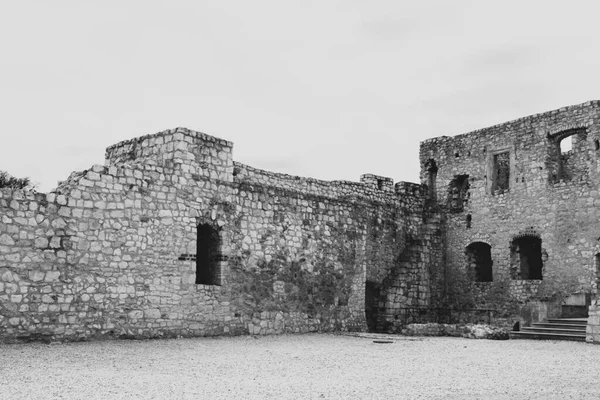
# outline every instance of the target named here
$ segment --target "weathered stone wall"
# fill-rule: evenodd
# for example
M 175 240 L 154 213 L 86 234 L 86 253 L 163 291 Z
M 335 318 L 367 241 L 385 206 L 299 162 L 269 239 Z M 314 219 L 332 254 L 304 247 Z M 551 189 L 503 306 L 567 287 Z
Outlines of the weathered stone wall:
M 588 323 L 586 329 L 586 341 L 593 343 L 600 343 L 600 308 L 598 299 L 597 297 L 591 301 L 592 303 L 589 308 L 588 317 Z
M 597 272 L 594 257 L 599 251 L 600 225 L 600 120 L 600 102 L 594 101 L 520 119 L 455 137 L 439 137 L 421 143 L 420 158 L 422 168 L 421 181 L 428 186 L 430 199 L 445 211 L 446 219 L 446 232 L 445 255 L 449 273 L 470 273 L 465 249 L 471 244 L 481 242 L 491 246 L 493 283 L 476 283 L 481 286 L 504 282 L 508 285 L 511 298 L 521 303 L 521 319 L 542 318 L 547 316 L 537 313 L 533 318 L 528 307 L 539 309 L 538 301 L 560 302 L 568 295 L 579 292 L 590 293 L 596 291 Z M 533 241 L 541 239 L 542 279 L 520 267 L 525 245 L 516 246 L 520 237 Z M 573 138 L 573 149 L 560 155 L 560 141 L 569 136 Z
M 432 240 L 421 241 L 422 234 L 433 227 L 423 225 L 424 195 L 419 185 L 401 183 L 394 185 L 390 179 L 366 174 L 359 182 L 327 182 L 266 172 L 232 161 L 232 143 L 180 128 L 120 143 L 107 149 L 105 166 L 96 165 L 83 172 L 73 174 L 52 193 L 42 194 L 6 189 L 0 190 L 0 341 L 47 339 L 64 340 L 116 337 L 144 337 L 243 334 L 346 330 L 366 331 L 369 320 L 372 329 L 394 329 L 394 314 L 385 310 L 406 305 L 427 305 L 430 293 L 429 270 L 440 268 Z M 410 253 L 410 260 L 401 259 L 404 253 Z

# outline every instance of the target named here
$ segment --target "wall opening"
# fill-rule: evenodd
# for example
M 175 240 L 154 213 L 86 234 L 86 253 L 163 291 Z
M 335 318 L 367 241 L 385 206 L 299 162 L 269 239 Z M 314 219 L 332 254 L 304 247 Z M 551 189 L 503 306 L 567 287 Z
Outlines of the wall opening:
M 221 241 L 219 231 L 208 224 L 199 224 L 197 228 L 196 275 L 196 284 L 213 285 L 221 285 L 221 270 L 220 266 L 221 256 Z
M 509 190 L 510 174 L 510 152 L 503 152 L 493 155 L 493 165 L 492 188 L 492 194 L 500 194 L 505 192 Z
M 492 267 L 493 263 L 491 255 L 491 247 L 489 244 L 482 242 L 475 242 L 468 245 L 465 250 L 465 254 L 467 259 L 467 270 L 473 281 L 482 282 L 489 282 L 493 281 Z
M 467 214 L 466 219 L 466 228 L 469 229 L 471 228 L 472 224 L 472 216 L 471 214 Z
M 597 253 L 595 256 L 595 264 L 596 282 L 597 288 L 600 289 L 600 253 Z
M 435 201 L 436 195 L 436 183 L 438 168 L 435 161 L 431 158 L 426 164 L 427 176 L 428 198 Z
M 550 137 L 551 145 L 550 166 L 549 171 L 551 171 L 551 181 L 557 182 L 561 180 L 568 181 L 575 177 L 577 177 L 586 171 L 586 164 L 585 160 L 588 149 L 586 128 L 576 128 L 563 131 Z
M 570 175 L 568 172 L 568 166 L 573 144 L 573 136 L 568 136 L 563 138 L 558 141 L 558 149 L 559 153 L 557 171 L 557 180 L 570 180 Z
M 449 185 L 448 190 L 448 207 L 450 211 L 460 212 L 464 210 L 464 206 L 468 203 L 469 195 L 469 175 L 456 175 Z
M 568 136 L 561 140 L 560 139 L 559 145 L 561 152 L 561 154 L 563 154 L 567 152 L 572 150 L 573 141 L 572 140 L 572 136 Z
M 513 239 L 510 247 L 511 253 L 511 276 L 513 279 L 534 280 L 541 280 L 543 266 L 542 255 L 541 238 L 530 236 L 524 236 Z
M 379 303 L 381 294 L 381 290 L 380 285 L 374 282 L 367 280 L 365 288 L 365 314 L 368 330 L 370 332 L 377 332 L 377 327 L 379 312 Z

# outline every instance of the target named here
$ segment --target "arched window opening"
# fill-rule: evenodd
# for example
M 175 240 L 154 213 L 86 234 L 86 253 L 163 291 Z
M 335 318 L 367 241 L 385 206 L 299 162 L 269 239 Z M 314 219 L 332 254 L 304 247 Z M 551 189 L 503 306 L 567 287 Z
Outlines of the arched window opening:
M 559 146 L 560 146 L 561 154 L 564 154 L 572 150 L 572 144 L 573 144 L 572 140 L 572 136 L 568 136 L 561 140 Z
M 539 237 L 527 236 L 523 236 L 513 240 L 511 244 L 511 275 L 513 279 L 534 280 L 541 280 L 543 266 L 541 240 Z
M 575 128 L 560 132 L 560 133 L 550 136 L 551 143 L 551 168 L 549 169 L 551 173 L 551 181 L 557 182 L 561 180 L 568 181 L 575 177 L 578 177 L 585 172 L 585 166 L 582 162 L 588 150 L 587 137 L 587 133 L 585 128 Z
M 467 259 L 467 269 L 474 281 L 481 282 L 489 282 L 493 281 L 492 267 L 493 263 L 491 255 L 491 247 L 489 244 L 481 242 L 474 242 L 466 247 L 465 252 Z
M 197 228 L 197 243 L 196 266 L 196 284 L 213 285 L 221 285 L 221 270 L 220 266 L 221 256 L 221 240 L 218 230 L 208 224 L 200 224 Z

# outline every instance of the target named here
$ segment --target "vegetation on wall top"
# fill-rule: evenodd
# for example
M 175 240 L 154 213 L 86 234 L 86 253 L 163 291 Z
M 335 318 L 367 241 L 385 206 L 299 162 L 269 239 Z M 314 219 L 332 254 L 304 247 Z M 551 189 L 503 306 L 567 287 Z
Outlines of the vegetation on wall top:
M 36 187 L 31 182 L 30 178 L 17 178 L 4 171 L 0 171 L 0 188 L 23 189 L 33 189 Z

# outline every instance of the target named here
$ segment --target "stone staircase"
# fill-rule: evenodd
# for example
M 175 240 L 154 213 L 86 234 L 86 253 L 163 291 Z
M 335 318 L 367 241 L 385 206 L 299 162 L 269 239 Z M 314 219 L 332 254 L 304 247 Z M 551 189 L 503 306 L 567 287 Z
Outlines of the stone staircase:
M 553 319 L 548 319 L 547 322 L 535 323 L 530 327 L 522 327 L 520 331 L 511 331 L 509 334 L 511 339 L 527 339 L 550 340 L 560 340 L 585 341 L 586 335 L 587 318 L 557 318 Z

